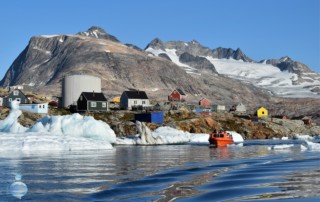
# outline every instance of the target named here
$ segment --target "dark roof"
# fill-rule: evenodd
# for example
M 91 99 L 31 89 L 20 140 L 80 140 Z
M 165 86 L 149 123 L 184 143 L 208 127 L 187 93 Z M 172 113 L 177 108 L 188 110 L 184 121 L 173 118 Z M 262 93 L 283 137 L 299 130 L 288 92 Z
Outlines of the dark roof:
M 107 101 L 107 100 L 104 95 L 103 93 L 91 92 L 82 92 L 82 95 L 89 101 Z
M 124 92 L 127 96 L 128 98 L 133 99 L 148 99 L 148 97 L 146 93 L 144 92 L 146 91 L 124 91 Z
M 186 95 L 183 91 L 182 89 L 177 89 L 179 88 L 175 89 L 178 91 L 180 95 Z

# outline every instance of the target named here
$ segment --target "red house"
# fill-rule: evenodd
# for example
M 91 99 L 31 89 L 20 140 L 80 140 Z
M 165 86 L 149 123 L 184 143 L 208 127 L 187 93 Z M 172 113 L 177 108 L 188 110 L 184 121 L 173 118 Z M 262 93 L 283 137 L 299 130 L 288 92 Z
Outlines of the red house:
M 174 89 L 168 97 L 168 100 L 171 101 L 179 101 L 183 102 L 186 101 L 186 94 L 180 89 L 175 89 L 175 91 Z
M 203 107 L 208 107 L 212 104 L 211 103 L 208 99 L 204 98 L 203 98 L 199 101 L 199 105 Z

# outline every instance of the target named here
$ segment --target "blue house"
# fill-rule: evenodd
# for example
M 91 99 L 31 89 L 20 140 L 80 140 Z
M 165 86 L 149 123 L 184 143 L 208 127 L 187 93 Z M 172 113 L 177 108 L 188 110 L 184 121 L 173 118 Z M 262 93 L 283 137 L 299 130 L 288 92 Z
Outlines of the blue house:
M 163 123 L 163 112 L 152 112 L 148 113 L 145 113 L 135 114 L 135 121 L 145 122 L 162 123 Z

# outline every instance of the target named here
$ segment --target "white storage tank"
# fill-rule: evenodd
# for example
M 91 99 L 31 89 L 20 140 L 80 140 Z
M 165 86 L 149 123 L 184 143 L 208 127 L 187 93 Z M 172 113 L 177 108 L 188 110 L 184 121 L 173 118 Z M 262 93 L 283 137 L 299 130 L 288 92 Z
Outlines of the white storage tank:
M 79 97 L 82 92 L 96 92 L 100 93 L 101 91 L 101 80 L 100 78 L 88 75 L 70 75 L 72 76 L 68 76 L 64 77 L 62 84 L 62 106 L 64 107 L 68 107 L 71 105 L 76 104 L 77 101 Z

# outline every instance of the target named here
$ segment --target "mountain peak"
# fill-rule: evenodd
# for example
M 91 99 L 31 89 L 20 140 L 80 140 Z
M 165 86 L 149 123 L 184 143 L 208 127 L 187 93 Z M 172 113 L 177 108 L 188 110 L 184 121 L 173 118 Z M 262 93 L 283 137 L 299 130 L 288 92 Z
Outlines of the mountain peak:
M 290 57 L 286 56 L 282 57 L 278 60 L 281 62 L 289 62 L 293 61 Z
M 116 42 L 120 42 L 116 37 L 108 34 L 103 28 L 96 26 L 92 26 L 86 31 L 77 33 L 77 35 L 85 36 L 95 38 L 109 40 Z
M 158 38 L 153 39 L 146 47 L 145 50 L 149 48 L 158 49 L 164 50 L 164 45 L 162 41 Z

